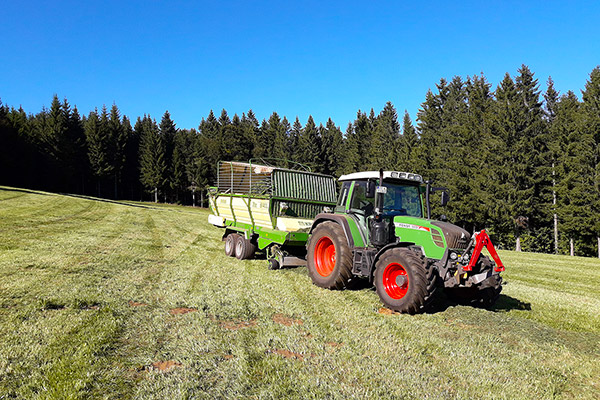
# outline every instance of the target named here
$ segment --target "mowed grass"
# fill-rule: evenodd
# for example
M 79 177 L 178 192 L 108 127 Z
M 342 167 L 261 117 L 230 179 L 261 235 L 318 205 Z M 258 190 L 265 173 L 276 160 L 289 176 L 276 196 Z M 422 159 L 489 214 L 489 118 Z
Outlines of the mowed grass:
M 265 260 L 240 261 L 224 255 L 221 230 L 207 224 L 207 210 L 139 203 L 121 203 L 0 187 L 0 398 L 52 398 L 57 399 L 120 398 L 405 398 L 460 399 L 505 398 L 509 399 L 600 398 L 600 260 L 503 251 L 500 255 L 507 267 L 503 295 L 493 311 L 451 305 L 441 299 L 434 312 L 417 316 L 381 314 L 377 295 L 373 290 L 327 291 L 312 285 L 304 267 L 270 271 Z

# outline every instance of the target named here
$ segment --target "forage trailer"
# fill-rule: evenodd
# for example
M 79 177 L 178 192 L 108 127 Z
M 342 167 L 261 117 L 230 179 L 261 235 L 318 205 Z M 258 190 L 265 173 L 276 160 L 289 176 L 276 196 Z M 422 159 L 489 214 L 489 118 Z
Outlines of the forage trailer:
M 482 306 L 491 306 L 500 294 L 504 267 L 487 233 L 483 230 L 472 235 L 456 225 L 430 219 L 430 194 L 442 190 L 442 206 L 448 202 L 447 191 L 430 187 L 420 175 L 396 171 L 367 171 L 348 174 L 339 178 L 340 188 L 337 196 L 335 178 L 305 170 L 280 168 L 270 165 L 221 161 L 219 165 L 217 186 L 210 189 L 211 224 L 224 228 L 225 253 L 243 259 L 252 257 L 257 249 L 265 252 L 271 268 L 305 263 L 314 285 L 331 289 L 344 289 L 360 278 L 373 283 L 382 302 L 391 309 L 400 312 L 415 313 L 425 311 L 438 288 L 443 288 L 449 297 L 459 302 Z M 493 259 L 481 253 L 485 246 Z

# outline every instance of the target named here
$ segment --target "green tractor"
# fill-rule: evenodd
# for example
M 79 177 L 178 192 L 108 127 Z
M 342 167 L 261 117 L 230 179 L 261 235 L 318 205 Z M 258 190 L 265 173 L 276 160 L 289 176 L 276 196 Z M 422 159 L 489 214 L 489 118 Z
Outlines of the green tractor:
M 342 184 L 337 203 L 333 212 L 320 213 L 315 217 L 307 244 L 307 267 L 313 283 L 323 288 L 338 289 L 346 287 L 356 278 L 363 278 L 374 282 L 376 291 L 384 305 L 393 310 L 412 314 L 424 311 L 430 303 L 438 287 L 443 287 L 450 298 L 459 302 L 487 307 L 493 304 L 500 294 L 502 279 L 499 274 L 504 268 L 486 232 L 482 231 L 471 235 L 463 229 L 447 222 L 430 220 L 429 195 L 434 191 L 442 191 L 442 205 L 446 204 L 449 198 L 447 192 L 424 183 L 420 175 L 394 171 L 371 171 L 354 173 L 340 177 Z M 483 247 L 487 248 L 494 261 L 481 254 Z
M 445 189 L 433 188 L 417 174 L 394 171 L 372 171 L 353 173 L 340 177 L 341 188 L 336 197 L 336 185 L 333 177 L 304 170 L 280 168 L 264 162 L 258 163 L 221 162 L 218 167 L 218 183 L 208 192 L 212 213 L 208 222 L 225 229 L 224 237 L 226 254 L 242 259 L 254 257 L 256 251 L 264 251 L 272 269 L 294 265 L 306 265 L 314 285 L 330 289 L 341 289 L 353 286 L 356 281 L 363 280 L 373 283 L 383 305 L 395 311 L 412 314 L 426 310 L 438 289 L 443 287 L 448 297 L 458 302 L 486 307 L 491 305 L 499 298 L 504 267 L 485 231 L 470 234 L 463 229 L 447 222 L 430 220 L 430 194 L 440 190 L 442 206 L 450 199 Z M 480 253 L 485 246 L 493 259 Z

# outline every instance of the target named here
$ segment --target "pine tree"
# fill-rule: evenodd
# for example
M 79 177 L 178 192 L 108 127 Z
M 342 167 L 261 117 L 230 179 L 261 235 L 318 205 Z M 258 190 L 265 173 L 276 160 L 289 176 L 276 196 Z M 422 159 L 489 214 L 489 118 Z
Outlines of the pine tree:
M 111 108 L 110 115 L 107 123 L 107 127 L 109 142 L 109 157 L 112 170 L 114 185 L 114 198 L 118 199 L 118 187 L 121 177 L 122 170 L 125 163 L 125 150 L 127 143 L 127 137 L 122 124 L 120 112 L 116 104 L 113 104 Z
M 600 215 L 600 66 L 596 66 L 592 71 L 582 93 L 584 122 L 583 123 L 583 129 L 592 134 L 595 146 L 595 150 L 593 155 L 594 171 L 594 184 L 593 189 L 595 198 L 591 205 L 595 215 Z M 598 256 L 600 259 L 600 218 L 595 218 L 594 233 L 596 237 Z
M 124 134 L 127 139 L 125 147 L 125 163 L 123 168 L 122 177 L 123 187 L 126 189 L 122 191 L 132 200 L 141 200 L 143 191 L 140 181 L 140 166 L 139 162 L 140 144 L 140 139 L 142 130 L 141 121 L 138 117 L 134 128 L 132 128 L 129 118 L 127 116 L 123 116 L 122 123 Z
M 389 170 L 396 164 L 399 139 L 400 126 L 397 119 L 397 111 L 391 102 L 387 102 L 380 114 L 373 122 L 372 134 L 368 144 L 368 159 L 367 164 L 369 169 L 378 170 L 381 168 Z M 372 109 L 371 114 L 375 114 Z
M 299 120 L 298 116 L 296 116 L 295 120 L 290 132 L 288 143 L 287 153 L 289 154 L 289 158 L 293 161 L 298 162 L 298 157 L 297 150 L 298 152 L 299 139 L 301 135 L 302 129 L 302 125 Z
M 178 183 L 175 182 L 176 178 L 174 176 L 174 160 L 175 138 L 177 131 L 176 125 L 171 118 L 169 111 L 166 110 L 159 125 L 159 130 L 164 146 L 165 151 L 164 156 L 166 167 L 165 180 L 166 180 L 164 189 L 166 193 L 165 196 L 171 197 L 172 191 L 176 191 L 175 195 L 177 196 L 177 191 Z
M 145 187 L 154 193 L 154 201 L 158 203 L 158 189 L 164 187 L 166 180 L 167 167 L 165 161 L 165 145 L 156 122 L 148 116 L 145 116 L 141 122 L 141 127 L 142 131 L 140 149 L 140 159 L 141 173 L 140 180 Z
M 359 145 L 357 136 L 355 132 L 353 123 L 349 123 L 347 127 L 342 146 L 342 152 L 343 156 L 340 165 L 340 175 L 360 171 L 360 164 Z
M 559 142 L 561 150 L 560 157 L 558 161 L 556 190 L 558 199 L 559 226 L 569 240 L 570 255 L 574 255 L 575 247 L 585 252 L 585 248 L 591 244 L 591 240 L 594 236 L 595 216 L 590 206 L 597 200 L 594 191 L 594 159 L 595 145 L 593 135 L 585 126 L 583 115 L 580 111 L 581 105 L 573 91 L 568 91 L 566 95 L 562 96 L 557 106 L 554 132 Z
M 403 171 L 421 174 L 423 173 L 424 167 L 420 159 L 419 148 L 419 139 L 415 128 L 412 123 L 409 113 L 405 109 L 402 125 L 402 135 L 399 141 L 399 145 L 397 151 L 396 169 Z
M 517 251 L 521 250 L 521 236 L 525 234 L 528 249 L 535 251 L 547 251 L 552 247 L 551 222 L 551 183 L 550 154 L 544 133 L 543 113 L 537 81 L 528 67 L 523 65 L 514 83 L 507 73 L 496 92 L 496 106 L 494 110 L 493 133 L 498 145 L 492 153 L 498 158 L 494 162 L 498 192 L 495 197 L 503 200 L 496 203 L 494 212 L 497 226 L 506 239 L 513 234 Z M 529 222 L 527 229 L 522 229 L 514 220 L 526 218 Z
M 97 109 L 90 113 L 84 125 L 88 151 L 88 156 L 92 172 L 97 181 L 97 195 L 101 197 L 101 181 L 112 174 L 113 168 L 110 162 L 110 140 L 108 132 L 108 116 L 106 107 L 103 108 L 100 116 Z
M 204 191 L 211 181 L 210 180 L 210 172 L 211 166 L 208 161 L 208 158 L 206 154 L 207 150 L 203 145 L 208 142 L 202 139 L 202 135 L 193 130 L 189 132 L 189 140 L 192 145 L 192 150 L 187 163 L 186 173 L 192 193 L 192 202 L 194 207 L 196 204 L 196 192 L 200 192 L 201 199 L 200 206 L 203 207 L 204 203 L 203 195 Z
M 561 151 L 556 139 L 554 126 L 555 122 L 557 104 L 559 100 L 559 94 L 554 88 L 553 78 L 549 77 L 547 83 L 547 90 L 544 95 L 545 103 L 545 108 L 546 130 L 549 134 L 550 143 L 549 141 L 552 181 L 552 202 L 553 224 L 554 253 L 558 255 L 559 249 L 558 217 L 557 210 L 556 181 L 556 167 Z
M 343 155 L 343 137 L 340 129 L 335 124 L 331 118 L 329 118 L 326 125 L 322 130 L 322 153 L 320 157 L 323 162 L 323 168 L 322 173 L 330 175 L 335 175 L 339 176 L 341 173 Z
M 214 115 L 213 111 L 211 110 L 207 118 L 202 120 L 199 126 L 201 145 L 204 150 L 204 157 L 206 158 L 205 162 L 209 167 L 207 172 L 208 180 L 212 182 L 216 180 L 217 163 L 224 157 L 220 150 L 223 148 L 221 133 L 221 125 Z
M 312 116 L 309 117 L 305 126 L 302 130 L 298 142 L 297 158 L 300 163 L 310 167 L 312 171 L 322 171 L 322 161 L 319 156 L 321 152 L 321 139 L 316 125 Z
M 224 127 L 222 135 L 224 148 L 220 151 L 223 155 L 223 160 L 247 161 L 251 157 L 253 145 L 250 136 L 249 138 L 245 126 L 245 122 L 235 114 L 232 120 L 232 122 Z

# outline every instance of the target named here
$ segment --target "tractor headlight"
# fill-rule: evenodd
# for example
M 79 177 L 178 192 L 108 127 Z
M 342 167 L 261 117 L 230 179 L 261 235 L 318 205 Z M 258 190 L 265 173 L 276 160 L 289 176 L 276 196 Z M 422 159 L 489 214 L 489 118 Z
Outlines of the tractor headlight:
M 456 260 L 458 257 L 457 253 L 453 252 L 451 252 L 450 255 L 450 259 L 452 260 Z

